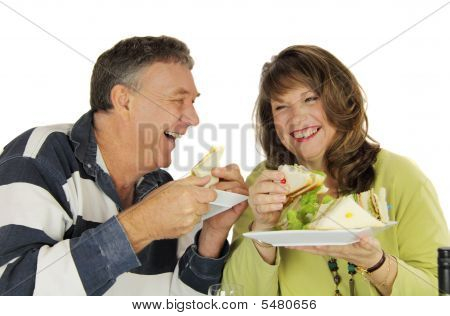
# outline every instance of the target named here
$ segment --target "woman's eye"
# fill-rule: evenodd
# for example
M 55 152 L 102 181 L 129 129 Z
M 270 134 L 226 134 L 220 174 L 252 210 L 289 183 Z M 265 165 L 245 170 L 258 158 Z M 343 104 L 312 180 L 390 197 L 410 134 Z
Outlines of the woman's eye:
M 313 103 L 318 100 L 319 97 L 317 96 L 312 96 L 314 97 L 310 97 L 306 98 L 304 102 L 307 103 Z
M 275 106 L 275 111 L 278 111 L 283 109 L 287 107 L 284 105 L 277 105 L 279 106 Z

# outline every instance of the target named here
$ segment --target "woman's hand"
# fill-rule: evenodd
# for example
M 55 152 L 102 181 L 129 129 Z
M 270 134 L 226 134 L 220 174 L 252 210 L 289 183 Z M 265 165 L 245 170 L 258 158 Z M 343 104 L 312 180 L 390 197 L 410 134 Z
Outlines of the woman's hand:
M 305 247 L 287 247 L 290 249 L 302 250 L 313 254 L 329 256 L 342 259 L 352 263 L 366 270 L 371 267 L 375 266 L 382 259 L 383 253 L 379 241 L 372 237 L 362 237 L 358 242 L 350 245 L 340 246 L 327 246 Z M 390 295 L 397 275 L 398 268 L 398 264 L 396 259 L 388 254 L 385 254 L 386 258 L 383 264 L 373 272 L 366 276 L 382 295 Z
M 300 250 L 310 253 L 320 255 L 333 257 L 345 260 L 365 269 L 372 267 L 379 262 L 383 254 L 379 241 L 373 237 L 361 237 L 359 241 L 350 245 L 320 246 L 306 246 L 288 247 L 286 248 Z
M 260 230 L 267 230 L 273 228 L 277 223 L 283 208 L 283 204 L 286 200 L 286 195 L 288 192 L 287 188 L 279 182 L 285 177 L 282 172 L 274 170 L 264 170 L 261 175 L 257 178 L 255 182 L 249 189 L 249 199 L 248 201 L 254 216 L 253 230 L 257 231 Z

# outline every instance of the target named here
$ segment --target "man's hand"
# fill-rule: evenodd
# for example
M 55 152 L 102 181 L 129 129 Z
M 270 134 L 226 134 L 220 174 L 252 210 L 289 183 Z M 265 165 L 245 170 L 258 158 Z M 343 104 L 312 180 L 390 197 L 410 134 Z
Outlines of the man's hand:
M 218 257 L 225 241 L 231 228 L 249 204 L 245 201 L 234 206 L 230 209 L 215 216 L 211 217 L 205 221 L 199 239 L 199 254 L 206 257 Z M 218 190 L 227 191 L 244 195 L 248 195 L 248 189 L 242 176 L 241 176 L 239 167 L 235 164 L 231 164 L 221 168 L 214 168 L 212 171 L 212 175 L 217 177 L 221 180 L 217 184 L 211 187 Z
M 118 218 L 125 231 L 132 246 L 136 253 L 140 251 L 153 240 L 176 238 L 193 230 L 196 224 L 200 222 L 203 215 L 208 212 L 208 204 L 216 199 L 217 193 L 212 189 L 202 187 L 210 180 L 209 176 L 201 178 L 190 176 L 190 177 L 175 181 L 170 182 L 164 185 L 152 192 L 139 203 L 131 207 L 118 215 Z

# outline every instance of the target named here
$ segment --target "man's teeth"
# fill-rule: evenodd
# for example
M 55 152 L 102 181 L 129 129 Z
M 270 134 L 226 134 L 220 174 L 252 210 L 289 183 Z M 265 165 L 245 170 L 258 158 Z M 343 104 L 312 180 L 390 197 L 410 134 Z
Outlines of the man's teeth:
M 177 139 L 182 137 L 182 134 L 176 133 L 177 132 L 165 131 L 167 132 L 163 132 L 167 135 Z
M 316 128 L 307 129 L 306 131 L 299 131 L 294 133 L 293 136 L 296 138 L 306 138 L 316 133 L 319 129 L 318 127 Z

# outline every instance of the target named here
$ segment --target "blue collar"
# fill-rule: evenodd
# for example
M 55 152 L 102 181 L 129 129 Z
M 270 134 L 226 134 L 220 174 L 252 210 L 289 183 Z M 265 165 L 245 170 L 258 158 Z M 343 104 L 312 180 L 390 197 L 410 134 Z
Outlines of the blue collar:
M 94 131 L 93 120 L 93 111 L 91 110 L 82 116 L 73 126 L 70 132 L 69 137 L 73 145 L 75 156 L 82 166 L 85 172 L 94 179 L 99 186 L 116 204 L 119 210 L 123 209 L 118 195 L 113 183 L 112 179 L 97 163 L 97 144 Z M 173 180 L 171 176 L 165 170 L 157 169 L 142 177 L 135 189 L 134 203 L 138 202 L 144 198 L 148 193 L 162 185 Z
M 97 169 L 98 169 L 96 161 L 97 149 L 97 145 L 93 128 L 93 111 L 91 110 L 84 114 L 73 126 L 69 136 L 74 146 L 74 153 L 77 159 L 81 162 L 86 173 L 93 177 L 96 177 Z

